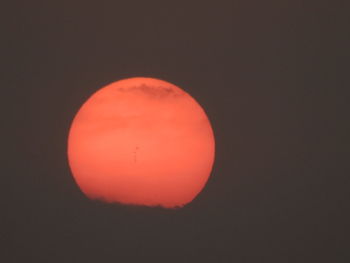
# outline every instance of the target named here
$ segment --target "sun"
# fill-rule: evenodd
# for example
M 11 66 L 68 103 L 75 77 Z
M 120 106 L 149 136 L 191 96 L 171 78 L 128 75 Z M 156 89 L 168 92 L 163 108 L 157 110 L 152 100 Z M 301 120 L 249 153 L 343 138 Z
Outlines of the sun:
M 210 175 L 214 161 L 215 149 L 215 142 L 212 127 L 204 110 L 187 92 L 170 83 L 159 79 L 138 77 L 121 80 L 110 84 L 102 88 L 92 95 L 80 108 L 71 125 L 68 138 L 68 158 L 70 167 L 76 182 L 84 194 L 91 199 L 97 199 L 112 203 L 116 203 L 150 206 L 161 206 L 167 208 L 181 207 L 193 200 L 204 187 Z

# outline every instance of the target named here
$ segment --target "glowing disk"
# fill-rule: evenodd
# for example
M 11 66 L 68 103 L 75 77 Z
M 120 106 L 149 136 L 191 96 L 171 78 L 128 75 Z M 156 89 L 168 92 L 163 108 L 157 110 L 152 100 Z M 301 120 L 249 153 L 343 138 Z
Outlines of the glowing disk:
M 68 159 L 74 177 L 79 187 L 89 198 L 126 204 L 153 206 L 162 206 L 167 208 L 180 207 L 192 201 L 203 188 L 211 172 L 214 159 L 215 143 L 212 129 L 209 121 L 203 109 L 191 96 L 173 84 L 161 80 L 150 78 L 131 78 L 115 82 L 97 91 L 84 103 L 74 118 L 70 129 L 68 141 Z

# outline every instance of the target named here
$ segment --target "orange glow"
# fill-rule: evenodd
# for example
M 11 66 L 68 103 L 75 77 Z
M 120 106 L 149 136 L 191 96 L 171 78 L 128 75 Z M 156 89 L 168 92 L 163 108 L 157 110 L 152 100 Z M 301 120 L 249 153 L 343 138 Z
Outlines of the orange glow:
M 192 201 L 203 188 L 209 177 L 214 159 L 215 143 L 212 129 L 209 121 L 205 113 L 198 103 L 188 94 L 173 84 L 161 80 L 150 78 L 131 78 L 115 82 L 97 91 L 85 102 L 76 115 L 71 126 L 68 141 L 68 157 L 71 170 L 76 181 L 81 190 L 90 198 L 119 203 L 152 206 L 160 205 L 167 208 L 180 207 Z

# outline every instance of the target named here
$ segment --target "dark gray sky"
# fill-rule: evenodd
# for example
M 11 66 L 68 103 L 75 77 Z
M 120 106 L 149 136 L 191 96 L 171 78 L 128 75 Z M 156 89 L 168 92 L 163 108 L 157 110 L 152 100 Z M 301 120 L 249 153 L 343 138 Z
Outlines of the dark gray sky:
M 275 0 L 259 1 L 189 1 L 183 5 L 176 1 L 140 1 L 134 4 L 123 1 L 63 1 L 14 1 L 3 8 L 2 23 L 6 28 L 1 34 L 3 74 L 2 81 L 2 106 L 5 113 L 3 155 L 1 223 L 1 262 L 58 262 L 280 262 L 347 262 L 349 257 L 348 236 L 345 231 L 349 221 L 349 176 L 345 156 L 348 151 L 349 122 L 346 97 L 349 51 L 349 20 L 345 2 Z M 188 92 L 205 108 L 212 123 L 216 139 L 216 160 L 212 175 L 205 189 L 192 203 L 179 210 L 169 210 L 104 204 L 86 199 L 75 184 L 68 167 L 66 153 L 67 134 L 73 117 L 83 102 L 98 89 L 112 81 L 135 76 L 155 77 L 174 83 Z

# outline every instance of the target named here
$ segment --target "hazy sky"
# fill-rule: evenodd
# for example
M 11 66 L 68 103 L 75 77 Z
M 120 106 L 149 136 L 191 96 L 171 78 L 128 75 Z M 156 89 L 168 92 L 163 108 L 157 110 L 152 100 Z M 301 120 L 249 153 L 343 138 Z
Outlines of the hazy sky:
M 2 25 L 6 28 L 1 32 L 3 73 L 2 80 L 3 133 L 2 160 L 1 253 L 0 262 L 66 262 L 299 262 L 348 262 L 349 244 L 345 230 L 349 221 L 348 202 L 349 182 L 345 154 L 348 150 L 348 132 L 349 125 L 346 96 L 348 67 L 345 63 L 349 55 L 349 19 L 345 2 L 280 0 L 256 1 L 188 1 L 183 6 L 177 1 L 141 1 L 134 3 L 123 1 L 63 1 L 12 1 L 3 8 Z M 136 76 L 144 76 L 164 79 L 179 86 L 194 97 L 205 109 L 212 123 L 216 140 L 216 158 L 213 172 L 203 192 L 190 204 L 179 210 L 120 206 L 93 202 L 84 197 L 72 178 L 67 161 L 67 136 L 72 119 L 84 101 L 98 89 L 116 80 Z

